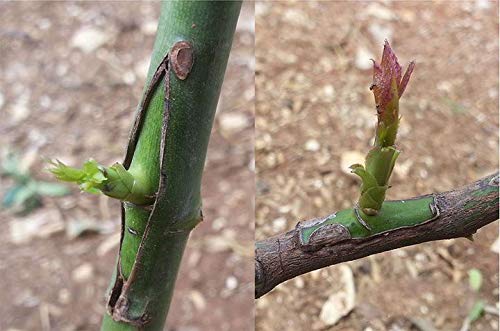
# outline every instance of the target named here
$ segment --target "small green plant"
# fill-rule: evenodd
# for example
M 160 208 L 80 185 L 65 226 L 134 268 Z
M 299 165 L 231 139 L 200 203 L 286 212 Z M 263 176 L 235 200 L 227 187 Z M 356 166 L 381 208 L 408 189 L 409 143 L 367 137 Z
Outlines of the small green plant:
M 20 214 L 26 214 L 38 207 L 42 205 L 42 197 L 47 196 L 54 197 L 63 196 L 69 193 L 69 190 L 63 185 L 35 179 L 29 169 L 29 165 L 17 154 L 11 151 L 7 151 L 2 159 L 0 166 L 0 175 L 13 180 L 13 185 L 7 188 L 2 200 L 2 206 L 10 209 L 14 212 Z
M 480 299 L 476 299 L 475 303 L 469 311 L 467 318 L 465 323 L 470 324 L 477 320 L 483 315 L 485 307 L 485 302 Z M 474 268 L 469 270 L 468 274 L 469 278 L 469 284 L 471 289 L 477 294 L 478 294 L 482 286 L 482 274 L 480 270 Z
M 405 90 L 415 65 L 413 61 L 409 64 L 406 72 L 402 76 L 402 68 L 399 64 L 396 56 L 386 39 L 380 65 L 374 61 L 373 83 L 370 88 L 374 94 L 378 119 L 376 130 L 375 145 L 369 152 L 365 161 L 365 165 L 355 164 L 351 166 L 352 171 L 362 179 L 361 194 L 358 203 L 362 213 L 371 216 L 377 215 L 385 199 L 386 192 L 389 187 L 389 180 L 400 151 L 396 149 L 395 142 L 400 119 L 399 110 L 399 101 Z

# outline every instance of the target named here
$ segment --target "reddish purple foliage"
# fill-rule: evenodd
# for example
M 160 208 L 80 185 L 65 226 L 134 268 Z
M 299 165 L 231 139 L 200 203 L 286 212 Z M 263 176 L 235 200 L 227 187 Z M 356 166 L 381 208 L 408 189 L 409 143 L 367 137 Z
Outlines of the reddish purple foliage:
M 399 64 L 396 56 L 392 50 L 387 40 L 385 42 L 382 58 L 380 65 L 373 60 L 374 65 L 373 84 L 371 88 L 374 94 L 379 113 L 383 113 L 386 108 L 387 104 L 391 101 L 393 97 L 391 89 L 392 80 L 394 79 L 397 87 L 398 99 L 401 97 L 404 92 L 415 65 L 415 61 L 411 61 L 403 77 L 402 76 L 402 68 Z

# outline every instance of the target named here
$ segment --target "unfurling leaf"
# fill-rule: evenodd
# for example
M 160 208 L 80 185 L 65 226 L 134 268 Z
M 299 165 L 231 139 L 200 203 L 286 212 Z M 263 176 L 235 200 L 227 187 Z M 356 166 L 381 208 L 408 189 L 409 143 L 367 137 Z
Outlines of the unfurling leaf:
M 399 101 L 405 90 L 416 63 L 411 61 L 403 77 L 402 76 L 402 67 L 399 65 L 398 60 L 386 39 L 384 47 L 381 63 L 377 64 L 374 60 L 373 82 L 370 88 L 374 94 L 378 118 L 376 138 L 376 143 L 383 147 L 392 146 L 395 142 L 399 121 Z
M 78 184 L 81 190 L 93 194 L 103 193 L 114 198 L 142 205 L 148 204 L 152 202 L 152 197 L 147 194 L 145 189 L 134 176 L 125 169 L 122 164 L 116 163 L 110 167 L 105 167 L 99 164 L 93 159 L 86 161 L 81 169 L 70 167 L 58 160 L 50 161 L 51 167 L 47 169 L 55 175 L 57 179 Z

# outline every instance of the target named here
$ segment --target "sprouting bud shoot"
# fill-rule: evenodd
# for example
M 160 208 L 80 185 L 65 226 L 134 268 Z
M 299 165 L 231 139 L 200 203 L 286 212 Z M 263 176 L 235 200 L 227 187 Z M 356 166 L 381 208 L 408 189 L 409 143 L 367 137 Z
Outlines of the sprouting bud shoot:
M 399 113 L 399 100 L 405 90 L 415 66 L 415 62 L 411 61 L 406 72 L 402 76 L 402 69 L 395 54 L 386 39 L 380 64 L 373 61 L 373 83 L 370 88 L 374 94 L 378 120 L 376 132 L 375 146 L 369 152 L 365 160 L 364 166 L 359 164 L 351 166 L 352 172 L 360 177 L 362 181 L 360 198 L 358 204 L 362 212 L 369 216 L 376 215 L 381 208 L 385 198 L 386 192 L 389 187 L 389 180 L 399 153 L 395 146 L 395 142 L 400 118 Z
M 416 63 L 412 60 L 403 76 L 402 75 L 402 67 L 399 65 L 398 60 L 386 39 L 381 62 L 378 64 L 373 60 L 373 83 L 370 88 L 374 94 L 378 118 L 377 135 L 377 144 L 384 147 L 393 145 L 395 141 L 399 119 L 399 101 L 405 90 Z
M 101 192 L 111 197 L 141 205 L 150 204 L 152 201 L 152 197 L 147 195 L 142 185 L 121 164 L 116 163 L 110 167 L 105 167 L 99 164 L 94 159 L 90 159 L 83 164 L 82 169 L 70 167 L 58 160 L 49 160 L 51 165 L 48 169 L 59 180 L 78 184 L 81 190 L 89 193 L 96 194 Z

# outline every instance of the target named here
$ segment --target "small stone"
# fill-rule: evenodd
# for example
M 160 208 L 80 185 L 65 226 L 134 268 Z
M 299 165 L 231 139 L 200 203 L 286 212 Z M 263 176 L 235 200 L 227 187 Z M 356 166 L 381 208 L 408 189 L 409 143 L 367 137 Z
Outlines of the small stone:
M 23 307 L 28 308 L 33 308 L 39 305 L 40 303 L 40 299 L 36 296 L 34 294 L 31 289 L 26 289 L 19 293 L 15 295 L 17 295 L 14 299 L 13 297 L 14 305 Z
M 369 16 L 384 20 L 392 20 L 396 18 L 396 15 L 389 9 L 376 2 L 372 2 L 364 11 L 365 16 Z
M 226 278 L 225 283 L 225 287 L 230 290 L 232 290 L 236 289 L 238 285 L 238 281 L 236 277 L 232 276 L 230 276 Z
M 426 314 L 428 314 L 429 310 L 429 308 L 427 306 L 423 305 L 420 307 L 420 312 L 425 315 Z
M 325 56 L 320 59 L 319 64 L 324 72 L 328 72 L 333 70 L 335 68 L 335 64 L 333 60 L 329 57 Z
M 485 10 L 490 8 L 491 6 L 490 1 L 488 0 L 476 0 L 475 3 L 475 8 L 478 10 Z
M 230 132 L 234 132 L 239 131 L 243 129 L 249 125 L 249 121 L 248 117 L 244 114 L 240 112 L 222 112 L 219 116 L 219 123 L 223 131 Z
M 428 171 L 425 169 L 420 169 L 419 173 L 419 177 L 423 179 L 427 178 L 428 175 Z
M 296 277 L 294 280 L 295 287 L 300 289 L 304 288 L 305 283 L 302 277 Z
M 56 74 L 58 77 L 62 77 L 67 74 L 69 70 L 69 66 L 65 63 L 59 63 L 56 67 L 56 71 L 55 69 Z
M 394 169 L 395 174 L 399 177 L 402 178 L 407 178 L 411 169 L 413 162 L 411 159 L 405 160 L 407 161 L 397 163 Z
M 449 92 L 451 91 L 453 86 L 451 82 L 449 81 L 439 81 L 437 85 L 437 89 L 443 92 Z
M 422 253 L 416 253 L 414 257 L 415 261 L 421 262 L 425 262 L 429 260 L 428 259 L 426 255 Z
M 212 223 L 212 229 L 216 231 L 219 231 L 225 228 L 227 224 L 227 220 L 226 219 L 222 217 L 217 217 Z
M 258 2 L 255 2 L 255 16 L 258 17 L 264 16 L 268 14 L 270 12 L 271 8 L 271 4 L 269 3 L 264 2 L 260 1 L 256 1 Z
M 62 304 L 64 305 L 69 303 L 71 300 L 71 293 L 68 289 L 64 288 L 60 290 L 58 294 L 58 301 Z
M 370 60 L 374 58 L 374 55 L 368 50 L 364 47 L 359 47 L 356 53 L 355 62 L 355 64 L 358 69 L 365 70 L 371 69 L 373 66 L 373 62 Z
M 490 246 L 490 250 L 495 253 L 499 254 L 500 248 L 500 244 L 498 236 L 494 243 Z
M 10 111 L 12 115 L 12 120 L 14 124 L 18 123 L 22 121 L 27 118 L 30 114 L 30 108 L 28 107 L 29 99 L 29 93 L 25 93 L 19 97 L 15 103 L 12 107 Z
M 282 52 L 279 56 L 280 60 L 284 63 L 289 64 L 295 64 L 298 60 L 298 56 L 294 54 L 286 52 Z
M 282 231 L 285 230 L 286 224 L 286 219 L 283 217 L 279 217 L 273 221 L 273 231 L 277 233 Z
M 403 21 L 409 23 L 411 23 L 415 21 L 416 15 L 414 11 L 410 10 L 404 10 L 399 13 L 399 18 Z
M 154 35 L 156 32 L 158 24 L 159 23 L 155 20 L 148 19 L 145 23 L 141 25 L 140 29 L 143 34 L 148 35 Z
M 30 242 L 34 238 L 39 237 L 43 237 L 45 238 L 56 233 L 64 231 L 64 224 L 59 213 L 54 210 L 47 211 L 41 208 L 40 210 L 35 212 L 21 220 L 15 219 L 9 223 L 11 241 L 16 244 L 25 244 Z
M 72 36 L 71 43 L 72 47 L 77 48 L 86 53 L 90 53 L 99 48 L 109 41 L 112 37 L 111 35 L 99 29 L 91 27 L 82 27 Z
M 311 21 L 307 15 L 303 12 L 300 10 L 294 8 L 290 8 L 286 10 L 285 11 L 283 17 L 284 21 L 285 21 L 291 24 L 291 25 L 308 27 L 313 25 Z
M 322 91 L 323 97 L 324 97 L 328 100 L 325 101 L 332 101 L 335 95 L 335 91 L 333 86 L 331 85 L 328 85 L 324 86 Z
M 383 26 L 379 24 L 375 23 L 371 24 L 370 24 L 368 29 L 373 38 L 373 39 L 377 45 L 383 45 L 386 38 L 388 40 L 392 39 L 392 37 L 393 31 L 391 27 L 387 26 Z
M 42 95 L 40 98 L 39 102 L 40 106 L 46 109 L 49 109 L 52 103 L 52 99 L 47 95 Z
M 136 76 L 134 72 L 132 71 L 127 71 L 123 74 L 122 78 L 123 82 L 127 85 L 132 85 L 136 80 Z
M 94 270 L 92 265 L 89 263 L 85 263 L 74 269 L 72 273 L 72 277 L 75 282 L 82 283 L 87 281 L 91 279 L 93 275 Z
M 150 62 L 148 58 L 145 58 L 136 63 L 135 67 L 134 65 L 134 70 L 137 76 L 143 80 L 146 79 L 149 67 L 149 64 Z
M 202 293 L 196 290 L 192 290 L 189 294 L 189 297 L 195 307 L 198 311 L 201 311 L 205 309 L 206 307 L 206 300 L 202 294 Z
M 52 25 L 51 21 L 49 19 L 43 18 L 37 22 L 38 27 L 42 30 L 46 30 L 49 29 Z
M 319 151 L 321 146 L 320 145 L 318 141 L 314 139 L 310 139 L 306 142 L 305 147 L 305 149 L 308 151 L 314 152 Z
M 340 319 L 348 314 L 355 307 L 355 291 L 354 278 L 351 269 L 347 266 L 344 265 L 340 267 L 342 274 L 341 280 L 342 280 L 344 287 L 341 291 L 336 292 L 330 295 L 325 303 L 323 304 L 320 315 L 320 319 L 325 325 L 330 326 L 335 325 Z

